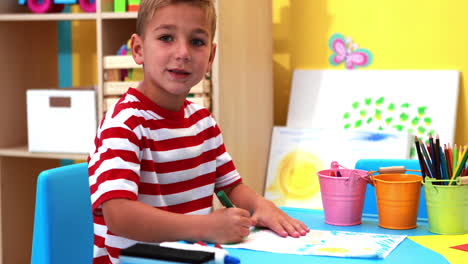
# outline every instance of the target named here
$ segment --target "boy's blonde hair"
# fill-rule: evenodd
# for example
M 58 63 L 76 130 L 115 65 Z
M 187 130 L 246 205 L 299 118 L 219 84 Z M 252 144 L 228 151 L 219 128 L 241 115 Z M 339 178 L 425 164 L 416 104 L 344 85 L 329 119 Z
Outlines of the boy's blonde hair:
M 144 38 L 144 33 L 145 27 L 147 23 L 152 17 L 156 11 L 163 7 L 174 4 L 185 3 L 202 8 L 204 10 L 207 17 L 207 20 L 210 26 L 211 40 L 213 41 L 216 29 L 216 21 L 217 17 L 214 5 L 214 0 L 141 0 L 139 8 L 138 15 L 136 23 L 136 33 Z

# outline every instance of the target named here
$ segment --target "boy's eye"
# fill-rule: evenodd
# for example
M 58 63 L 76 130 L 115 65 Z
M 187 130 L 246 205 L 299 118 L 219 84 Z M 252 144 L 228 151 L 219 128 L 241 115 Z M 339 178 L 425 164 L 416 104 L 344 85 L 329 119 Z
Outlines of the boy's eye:
M 192 39 L 191 42 L 192 45 L 197 46 L 201 46 L 205 45 L 205 41 L 201 39 Z
M 169 42 L 173 40 L 172 36 L 170 35 L 163 35 L 162 37 L 161 35 L 158 39 L 164 42 Z

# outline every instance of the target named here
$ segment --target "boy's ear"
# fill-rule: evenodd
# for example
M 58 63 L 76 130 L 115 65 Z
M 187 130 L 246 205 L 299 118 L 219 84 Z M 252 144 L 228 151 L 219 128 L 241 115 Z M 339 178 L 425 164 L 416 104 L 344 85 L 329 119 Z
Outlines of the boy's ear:
M 214 60 L 216 54 L 217 46 L 214 42 L 212 45 L 210 56 L 209 59 L 208 69 L 207 67 L 207 72 L 208 74 L 211 70 L 212 64 Z
M 143 54 L 143 42 L 141 36 L 140 36 L 137 34 L 132 34 L 131 39 L 131 48 L 132 56 L 134 60 L 138 65 L 142 65 L 144 63 Z

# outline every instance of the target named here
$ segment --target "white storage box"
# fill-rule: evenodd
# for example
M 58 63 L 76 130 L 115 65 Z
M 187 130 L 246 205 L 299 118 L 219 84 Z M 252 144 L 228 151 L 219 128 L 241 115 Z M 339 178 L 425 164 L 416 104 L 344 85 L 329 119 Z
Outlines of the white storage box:
M 39 89 L 27 90 L 27 114 L 28 136 L 28 143 L 29 151 L 34 152 L 87 153 L 94 150 L 94 140 L 97 126 L 96 113 L 96 94 L 94 90 L 74 89 L 63 88 L 65 89 Z

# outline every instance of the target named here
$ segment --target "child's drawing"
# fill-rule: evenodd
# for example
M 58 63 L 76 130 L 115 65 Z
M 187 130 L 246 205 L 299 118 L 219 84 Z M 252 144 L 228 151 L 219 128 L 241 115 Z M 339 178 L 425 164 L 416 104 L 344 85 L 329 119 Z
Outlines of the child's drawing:
M 404 235 L 394 235 L 337 231 L 311 230 L 307 235 L 298 238 L 288 237 L 281 237 L 271 231 L 266 229 L 254 230 L 242 243 L 225 245 L 223 247 L 237 248 L 241 248 L 279 253 L 303 255 L 316 255 L 342 257 L 369 258 L 384 258 L 400 243 L 407 237 Z
M 411 134 L 424 138 L 428 138 L 430 134 L 434 135 L 434 130 L 432 126 L 432 118 L 427 113 L 428 106 L 419 106 L 405 102 L 391 102 L 383 96 L 374 98 L 366 97 L 359 101 L 354 101 L 349 105 L 350 109 L 343 114 L 343 127 L 346 129 L 363 129 L 383 131 L 396 131 L 401 132 L 406 131 Z M 416 156 L 412 147 L 410 157 Z
M 311 177 L 311 175 L 315 175 L 317 171 L 323 170 L 326 166 L 322 160 L 311 152 L 310 150 L 297 148 L 285 154 L 278 165 L 276 172 L 276 177 L 273 183 L 267 189 L 273 192 L 278 192 L 282 194 L 277 197 L 276 202 L 280 204 L 286 204 L 288 199 L 292 199 L 302 201 L 306 201 L 318 193 L 319 190 L 318 177 Z
M 274 127 L 273 132 L 267 174 L 265 197 L 279 206 L 285 206 L 318 209 L 322 208 L 320 189 L 317 172 L 329 168 L 332 161 L 337 161 L 346 168 L 353 168 L 359 158 L 408 158 L 411 137 L 406 133 L 395 132 L 393 133 L 361 131 L 356 130 L 350 131 L 331 129 L 305 129 L 282 127 Z M 384 148 L 385 153 L 381 153 Z
M 287 127 L 322 127 L 351 130 L 360 129 L 390 132 L 396 131 L 409 132 L 424 139 L 435 130 L 443 141 L 453 142 L 454 138 L 460 75 L 458 71 L 452 70 L 361 70 L 357 71 L 339 70 L 314 70 L 304 69 L 294 71 L 288 114 Z

